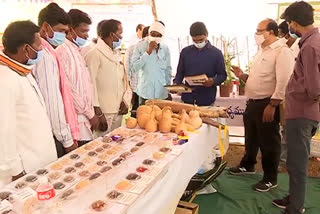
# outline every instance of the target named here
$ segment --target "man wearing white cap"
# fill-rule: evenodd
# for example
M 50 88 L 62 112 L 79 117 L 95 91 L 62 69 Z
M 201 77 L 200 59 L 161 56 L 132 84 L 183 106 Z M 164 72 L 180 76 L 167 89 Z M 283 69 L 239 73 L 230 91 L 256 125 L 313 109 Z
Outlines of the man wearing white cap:
M 149 99 L 168 99 L 168 91 L 162 86 L 170 84 L 171 80 L 171 76 L 172 68 L 171 70 L 170 52 L 168 46 L 162 43 L 163 38 L 165 33 L 165 27 L 163 23 L 156 20 L 150 27 L 149 32 L 149 39 L 142 41 L 136 45 L 132 58 L 132 72 L 139 72 L 139 82 L 137 88 L 137 93 L 141 99 L 140 104 L 144 104 L 145 101 Z

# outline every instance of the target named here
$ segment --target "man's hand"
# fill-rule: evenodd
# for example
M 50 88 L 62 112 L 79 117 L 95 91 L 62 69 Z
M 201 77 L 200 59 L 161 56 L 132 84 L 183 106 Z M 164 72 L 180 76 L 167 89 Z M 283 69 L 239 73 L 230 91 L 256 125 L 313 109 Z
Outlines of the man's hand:
M 123 100 L 120 105 L 119 114 L 120 115 L 124 115 L 128 113 L 128 108 L 124 102 Z
M 236 66 L 232 66 L 231 72 L 232 71 L 235 75 L 236 77 L 240 79 L 240 77 L 243 73 L 243 72 L 240 67 Z
M 99 118 L 99 131 L 103 132 L 108 130 L 108 124 L 104 114 L 102 114 Z
M 203 84 L 204 87 L 208 87 L 208 88 L 213 86 L 215 82 L 216 81 L 212 78 L 207 78 L 209 79 L 205 82 Z
M 158 45 L 155 41 L 151 41 L 149 45 L 149 47 L 147 51 L 148 54 L 151 55 L 154 49 L 155 50 L 158 46 Z
M 92 117 L 89 121 L 91 125 L 91 130 L 97 130 L 99 126 L 99 122 L 100 124 L 99 119 L 96 114 L 95 116 L 94 114 L 93 119 Z
M 269 103 L 264 110 L 263 117 L 263 123 L 272 122 L 274 121 L 274 117 L 276 109 L 276 108 L 272 106 Z
M 25 171 L 22 171 L 21 173 L 15 176 L 12 176 L 12 181 L 14 181 L 24 176 L 25 175 L 26 175 Z
M 64 149 L 66 153 L 68 153 L 78 148 L 78 145 L 76 141 L 75 141 L 73 145 L 69 147 Z
M 108 129 L 108 125 L 105 117 L 100 108 L 101 107 L 96 106 L 94 107 L 95 115 L 98 117 L 99 121 L 99 128 L 98 126 L 99 131 L 103 132 L 107 130 Z

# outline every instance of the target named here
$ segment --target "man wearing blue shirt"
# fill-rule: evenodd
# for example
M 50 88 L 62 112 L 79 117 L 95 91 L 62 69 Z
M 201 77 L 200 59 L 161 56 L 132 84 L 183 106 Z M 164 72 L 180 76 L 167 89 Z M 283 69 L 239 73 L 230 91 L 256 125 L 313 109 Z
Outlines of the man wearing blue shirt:
M 227 74 L 225 68 L 225 63 L 223 55 L 220 50 L 210 44 L 208 40 L 208 32 L 206 27 L 204 23 L 200 22 L 196 22 L 190 26 L 190 34 L 193 40 L 194 44 L 183 49 L 181 53 L 176 76 L 174 80 L 174 84 L 181 84 L 185 77 L 201 75 L 203 74 L 207 75 L 208 79 L 207 81 L 203 83 L 203 86 L 192 87 L 194 92 L 190 93 L 186 93 L 182 94 L 182 99 L 185 103 L 194 104 L 194 103 L 200 106 L 207 106 L 211 105 L 215 102 L 216 94 L 216 86 L 221 84 L 226 80 Z
M 164 85 L 169 85 L 171 81 L 171 74 L 172 70 L 171 67 L 170 52 L 168 46 L 162 43 L 162 41 L 165 31 L 165 26 L 160 22 L 156 21 L 150 26 L 149 31 L 149 39 L 139 42 L 136 46 L 132 56 L 132 72 L 138 72 L 139 76 L 139 80 L 137 88 L 137 93 L 141 99 L 140 104 L 144 104 L 145 101 L 149 99 L 168 99 L 168 91 L 164 87 Z

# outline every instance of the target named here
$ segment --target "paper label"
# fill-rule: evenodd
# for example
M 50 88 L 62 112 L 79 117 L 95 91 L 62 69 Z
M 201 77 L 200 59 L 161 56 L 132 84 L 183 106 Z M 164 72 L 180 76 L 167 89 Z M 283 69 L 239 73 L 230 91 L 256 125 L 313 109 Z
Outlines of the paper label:
M 131 193 L 123 193 L 123 195 L 119 200 L 115 201 L 115 202 L 127 205 L 130 205 L 137 199 L 138 195 Z
M 147 188 L 147 184 L 141 182 L 136 184 L 129 190 L 131 193 L 140 194 Z
M 0 202 L 0 213 L 4 213 L 4 212 L 12 210 L 13 206 L 9 201 L 5 200 L 4 200 Z

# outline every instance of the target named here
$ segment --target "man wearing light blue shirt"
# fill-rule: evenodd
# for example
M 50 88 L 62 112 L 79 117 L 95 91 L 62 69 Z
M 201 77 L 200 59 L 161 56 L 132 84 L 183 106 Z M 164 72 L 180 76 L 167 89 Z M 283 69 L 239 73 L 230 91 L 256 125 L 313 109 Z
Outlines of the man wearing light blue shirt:
M 162 41 L 165 31 L 165 27 L 163 23 L 156 21 L 150 26 L 149 33 L 149 39 L 139 42 L 136 46 L 132 58 L 132 72 L 138 72 L 139 76 L 139 80 L 137 88 L 137 94 L 142 98 L 140 103 L 144 104 L 146 100 L 151 99 L 168 99 L 168 91 L 163 86 L 171 83 L 171 74 L 172 70 L 171 66 L 170 53 L 168 46 L 162 43 Z

